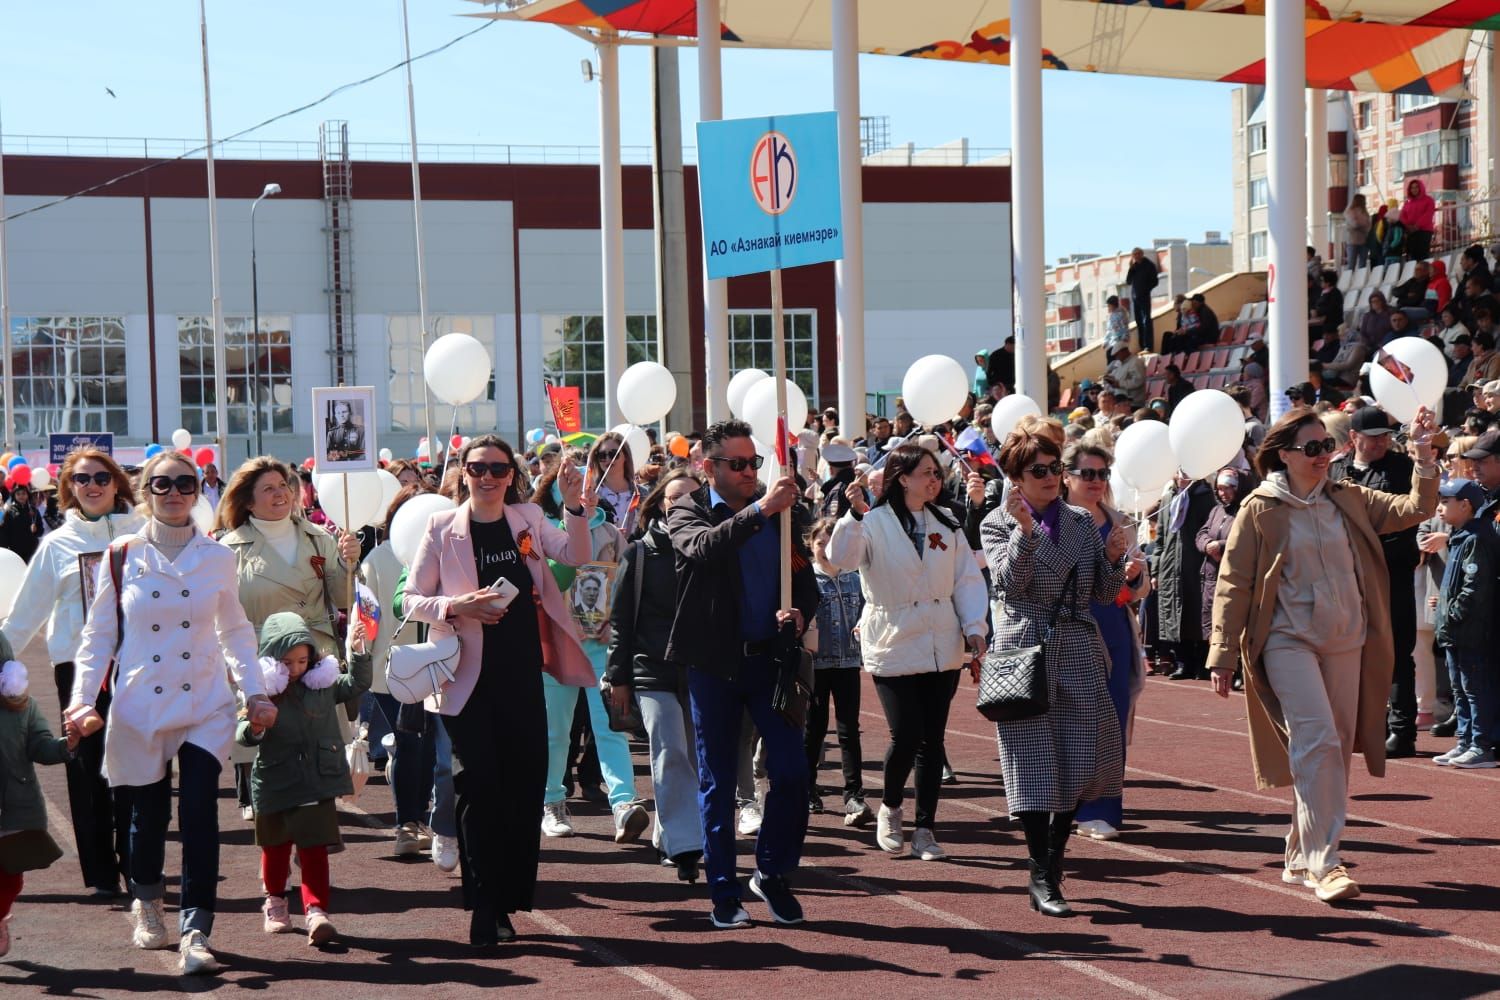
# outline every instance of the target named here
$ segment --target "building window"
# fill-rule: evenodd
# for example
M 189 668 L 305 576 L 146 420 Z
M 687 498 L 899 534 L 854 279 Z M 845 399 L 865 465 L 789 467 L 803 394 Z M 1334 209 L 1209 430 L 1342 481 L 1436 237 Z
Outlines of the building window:
M 127 433 L 125 332 L 122 317 L 12 317 L 12 344 L 9 371 L 14 377 L 15 431 L 18 435 L 37 436 L 69 431 Z
M 392 431 L 426 434 L 426 420 L 423 398 L 423 350 L 419 317 L 414 315 L 388 316 L 390 427 Z M 474 337 L 486 348 L 492 360 L 496 357 L 494 316 L 444 315 L 430 318 L 432 329 L 429 342 L 449 333 L 460 332 Z M 495 428 L 495 385 L 493 363 L 488 388 L 477 400 L 458 408 L 457 421 L 460 431 L 487 431 Z M 454 408 L 432 398 L 434 433 L 446 441 L 455 422 Z
M 1461 168 L 1468 169 L 1473 168 L 1473 144 L 1472 137 L 1467 134 L 1462 134 L 1459 140 L 1459 164 Z
M 1250 207 L 1254 208 L 1266 206 L 1269 201 L 1269 182 L 1267 177 L 1251 178 L 1249 193 Z
M 1411 94 L 1404 93 L 1396 95 L 1396 112 L 1402 116 L 1436 106 L 1439 102 L 1439 98 L 1435 95 L 1427 94 Z
M 260 317 L 260 332 L 251 344 L 249 316 L 225 317 L 226 341 L 226 391 L 230 434 L 249 434 L 253 429 L 251 414 L 256 401 L 259 405 L 261 430 L 270 433 L 292 433 L 292 406 L 290 316 Z M 178 321 L 179 362 L 182 416 L 182 426 L 195 435 L 217 435 L 213 324 L 210 316 L 179 316 Z M 252 391 L 257 364 L 259 372 L 259 395 Z
M 544 317 L 542 351 L 544 373 L 555 385 L 579 387 L 584 429 L 597 432 L 608 429 L 605 402 L 605 379 L 603 317 L 599 314 Z M 645 360 L 657 360 L 656 319 L 655 315 L 627 315 L 626 320 L 626 366 Z
M 1268 254 L 1268 233 L 1264 231 L 1258 231 L 1250 234 L 1249 250 L 1252 261 L 1265 259 Z
M 1395 173 L 1407 174 L 1429 170 L 1442 166 L 1460 163 L 1461 149 L 1459 132 L 1453 131 L 1431 131 L 1416 135 L 1403 137 L 1396 153 Z
M 1375 171 L 1375 161 L 1373 156 L 1362 156 L 1358 158 L 1356 184 L 1360 188 L 1371 186 L 1375 183 L 1374 175 Z
M 1366 100 L 1358 103 L 1357 108 L 1357 112 L 1358 128 L 1362 130 L 1371 128 L 1374 122 L 1373 101 Z
M 731 311 L 729 344 L 731 376 L 741 370 L 758 369 L 769 373 L 773 371 L 772 334 L 771 312 L 767 311 Z M 783 317 L 786 355 L 787 376 L 802 389 L 811 407 L 818 406 L 815 371 L 816 316 L 811 310 L 786 310 Z
M 1253 153 L 1265 151 L 1267 143 L 1267 126 L 1263 124 L 1254 124 L 1249 126 L 1248 133 L 1249 151 Z

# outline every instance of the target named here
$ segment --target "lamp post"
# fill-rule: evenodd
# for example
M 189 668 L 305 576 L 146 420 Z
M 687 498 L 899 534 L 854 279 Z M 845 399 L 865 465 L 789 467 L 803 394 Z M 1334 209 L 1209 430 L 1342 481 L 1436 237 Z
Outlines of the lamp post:
M 252 407 L 256 452 L 257 456 L 264 454 L 262 436 L 262 417 L 260 403 L 260 380 L 258 306 L 258 278 L 256 252 L 255 223 L 256 210 L 263 199 L 282 193 L 280 185 L 273 182 L 266 185 L 261 195 L 253 201 L 250 213 L 252 252 L 251 258 L 252 272 L 252 328 L 250 340 L 252 355 Z

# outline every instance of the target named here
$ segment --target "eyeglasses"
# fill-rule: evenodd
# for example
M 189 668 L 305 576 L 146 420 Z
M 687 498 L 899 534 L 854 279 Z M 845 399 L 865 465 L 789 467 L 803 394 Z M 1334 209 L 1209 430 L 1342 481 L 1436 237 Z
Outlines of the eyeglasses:
M 606 465 L 614 461 L 619 453 L 619 449 L 605 450 L 601 450 L 595 452 L 596 464 Z
M 178 493 L 185 496 L 194 495 L 198 492 L 199 483 L 195 474 L 185 474 L 174 477 L 164 476 L 152 476 L 148 481 L 148 489 L 153 495 L 163 496 L 168 494 L 175 488 Z
M 1107 468 L 1094 469 L 1088 468 L 1084 469 L 1068 469 L 1069 474 L 1087 482 L 1099 481 L 1107 483 L 1111 475 L 1111 470 Z
M 1333 454 L 1337 449 L 1337 442 L 1331 437 L 1323 439 L 1311 441 L 1299 446 L 1290 446 L 1282 450 L 1302 453 L 1305 457 L 1312 459 L 1324 454 Z
M 70 478 L 74 486 L 81 488 L 85 487 L 92 481 L 94 485 L 101 487 L 108 485 L 114 479 L 113 474 L 107 471 L 99 471 L 94 473 L 73 473 Z
M 502 479 L 511 474 L 514 468 L 512 463 L 504 461 L 486 462 L 467 462 L 464 467 L 467 474 L 473 479 L 483 479 L 487 474 L 497 480 Z
M 1044 479 L 1050 476 L 1056 477 L 1061 476 L 1064 471 L 1063 463 L 1059 460 L 1055 460 L 1047 464 L 1037 463 L 1028 467 L 1026 471 L 1035 479 Z
M 736 458 L 710 457 L 706 460 L 726 464 L 733 472 L 742 472 L 747 468 L 758 470 L 762 467 L 765 459 L 761 456 L 757 455 L 750 458 Z

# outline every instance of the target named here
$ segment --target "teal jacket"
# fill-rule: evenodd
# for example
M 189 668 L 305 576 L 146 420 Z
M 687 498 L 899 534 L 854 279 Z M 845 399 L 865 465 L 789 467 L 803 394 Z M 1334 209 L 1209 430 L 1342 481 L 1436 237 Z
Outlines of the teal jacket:
M 24 709 L 14 710 L 0 703 L 0 831 L 47 830 L 46 806 L 33 764 L 59 764 L 71 757 L 65 739 L 53 736 L 34 698 L 29 698 Z
M 240 721 L 236 740 L 243 745 L 260 747 L 252 772 L 252 799 L 258 812 L 274 813 L 354 792 L 337 715 L 340 705 L 356 700 L 371 686 L 371 657 L 362 654 L 352 657 L 349 673 L 343 673 L 329 686 L 315 691 L 300 681 L 290 683 L 282 694 L 273 697 L 279 710 L 275 724 L 257 738 L 251 731 L 248 720 Z M 300 644 L 316 649 L 315 640 L 302 619 L 291 612 L 269 615 L 261 630 L 260 655 L 278 660 Z

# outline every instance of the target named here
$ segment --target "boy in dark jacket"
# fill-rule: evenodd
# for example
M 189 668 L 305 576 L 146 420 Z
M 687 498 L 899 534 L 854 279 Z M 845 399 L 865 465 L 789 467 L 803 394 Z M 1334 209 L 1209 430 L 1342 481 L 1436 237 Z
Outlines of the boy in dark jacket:
M 1433 759 L 1435 764 L 1465 769 L 1496 768 L 1495 748 L 1496 702 L 1492 620 L 1500 558 L 1495 534 L 1480 524 L 1476 514 L 1486 498 L 1480 485 L 1465 479 L 1452 479 L 1440 486 L 1438 515 L 1453 530 L 1448 542 L 1448 558 L 1436 604 L 1435 638 L 1448 663 L 1457 723 L 1457 744 L 1452 750 Z

